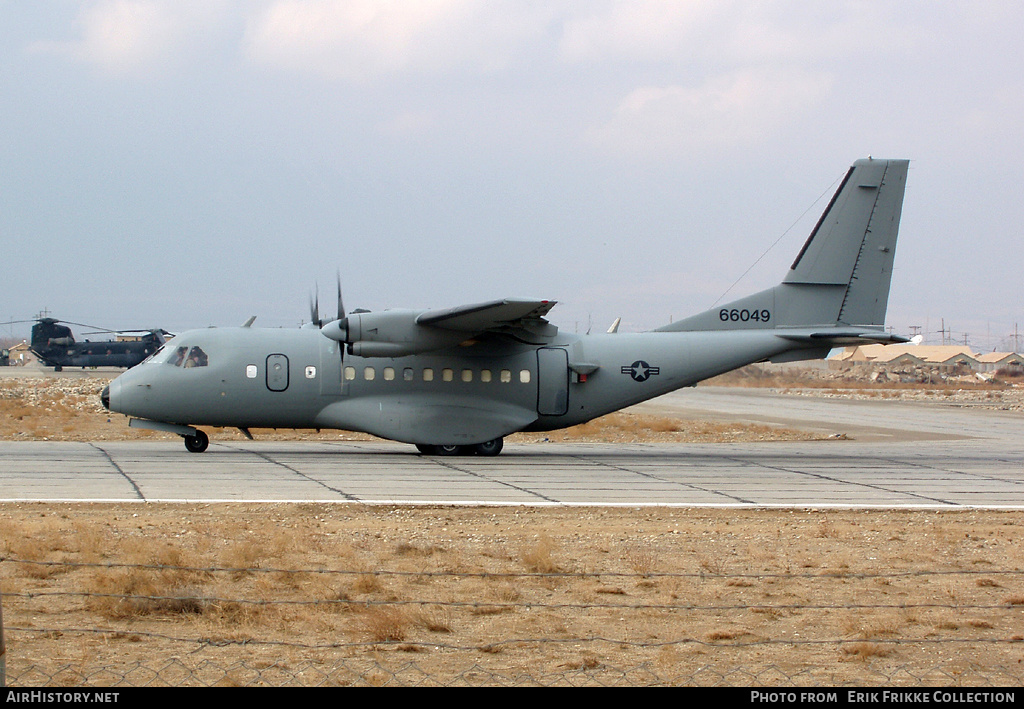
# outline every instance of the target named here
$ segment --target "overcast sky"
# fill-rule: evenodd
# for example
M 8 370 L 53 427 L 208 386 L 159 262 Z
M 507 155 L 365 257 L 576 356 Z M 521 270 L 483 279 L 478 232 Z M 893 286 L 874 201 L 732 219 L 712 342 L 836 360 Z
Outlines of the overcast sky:
M 309 316 L 309 295 L 318 284 L 323 304 L 333 300 L 335 273 L 341 271 L 346 307 L 445 307 L 514 295 L 559 300 L 550 317 L 561 328 L 603 330 L 620 315 L 624 332 L 649 329 L 779 282 L 850 162 L 866 155 L 912 159 L 887 320 L 899 333 L 920 325 L 936 343 L 943 325 L 978 349 L 990 351 L 1024 322 L 1024 129 L 1023 3 L 1017 2 L 747 2 L 422 0 L 200 1 L 176 0 L 0 1 L 0 320 L 28 318 L 47 307 L 54 317 L 111 328 L 225 326 L 257 314 L 257 325 L 293 327 Z M 3 326 L 0 334 L 27 334 L 28 326 Z

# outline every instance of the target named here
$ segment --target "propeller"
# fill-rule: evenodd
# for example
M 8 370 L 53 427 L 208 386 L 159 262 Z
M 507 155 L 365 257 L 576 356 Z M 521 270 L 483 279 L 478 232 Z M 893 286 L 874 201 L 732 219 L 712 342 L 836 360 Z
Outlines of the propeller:
M 320 328 L 332 320 L 322 320 L 319 313 L 319 288 L 317 284 L 314 294 L 310 296 L 310 303 L 311 323 Z M 340 270 L 336 273 L 337 297 L 337 305 L 336 316 L 333 320 L 343 320 L 347 317 L 343 302 Z
M 311 323 L 317 327 L 322 327 L 322 323 L 319 317 L 319 304 L 318 285 L 316 288 L 316 294 L 310 296 L 310 307 Z
M 342 293 L 340 269 L 336 272 L 337 294 L 337 319 L 341 320 L 346 318 L 346 314 L 343 302 Z

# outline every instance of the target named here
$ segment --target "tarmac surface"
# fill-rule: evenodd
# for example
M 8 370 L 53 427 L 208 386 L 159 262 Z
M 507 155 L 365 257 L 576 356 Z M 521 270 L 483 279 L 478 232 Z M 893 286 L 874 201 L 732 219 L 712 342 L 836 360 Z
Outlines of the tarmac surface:
M 792 425 L 835 438 L 806 442 L 690 444 L 615 444 L 547 443 L 508 445 L 499 457 L 426 457 L 411 446 L 386 442 L 329 442 L 213 441 L 205 454 L 189 454 L 179 442 L 0 442 L 0 501 L 327 501 L 360 503 L 676 506 L 1024 509 L 1024 416 L 1018 413 L 920 402 L 862 401 L 776 394 L 762 390 L 703 387 L 669 394 L 634 409 L 642 412 Z

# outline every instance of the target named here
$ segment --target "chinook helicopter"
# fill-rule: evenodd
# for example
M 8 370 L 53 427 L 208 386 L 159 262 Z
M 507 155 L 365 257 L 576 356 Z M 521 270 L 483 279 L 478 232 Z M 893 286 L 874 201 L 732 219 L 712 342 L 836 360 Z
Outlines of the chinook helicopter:
M 360 431 L 415 445 L 425 455 L 498 455 L 505 436 L 518 431 L 544 431 L 572 426 L 754 362 L 786 362 L 824 358 L 836 346 L 908 341 L 885 331 L 884 323 L 909 160 L 867 159 L 853 163 L 780 285 L 644 333 L 578 335 L 562 332 L 545 318 L 556 301 L 512 298 L 435 310 L 344 311 L 339 278 L 337 317 L 323 322 L 314 303 L 312 324 L 296 330 L 252 328 L 252 318 L 242 327 L 183 332 L 143 364 L 117 377 L 100 394 L 104 407 L 130 416 L 129 426 L 181 434 L 189 452 L 206 451 L 210 438 L 195 425 L 235 427 L 251 438 L 249 428 L 322 428 Z
M 128 330 L 120 332 L 140 333 L 136 340 L 124 341 L 102 340 L 96 341 L 86 340 L 77 342 L 68 324 L 91 329 L 92 326 L 42 316 L 34 320 L 12 321 L 4 325 L 31 322 L 35 323 L 32 328 L 29 349 L 42 364 L 53 367 L 56 372 L 62 371 L 64 367 L 111 367 L 132 368 L 156 352 L 166 341 L 169 334 L 166 330 Z M 108 334 L 114 331 L 102 330 Z

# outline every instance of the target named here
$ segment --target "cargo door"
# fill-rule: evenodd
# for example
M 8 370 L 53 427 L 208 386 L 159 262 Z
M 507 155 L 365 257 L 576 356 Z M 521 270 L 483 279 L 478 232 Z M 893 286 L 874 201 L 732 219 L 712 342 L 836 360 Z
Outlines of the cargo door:
M 320 344 L 320 394 L 326 396 L 337 396 L 347 393 L 343 388 L 341 344 L 322 336 Z
M 542 348 L 537 350 L 538 366 L 538 399 L 537 410 L 539 415 L 558 416 L 566 414 L 568 410 L 568 391 L 569 375 L 567 350 L 560 348 Z

